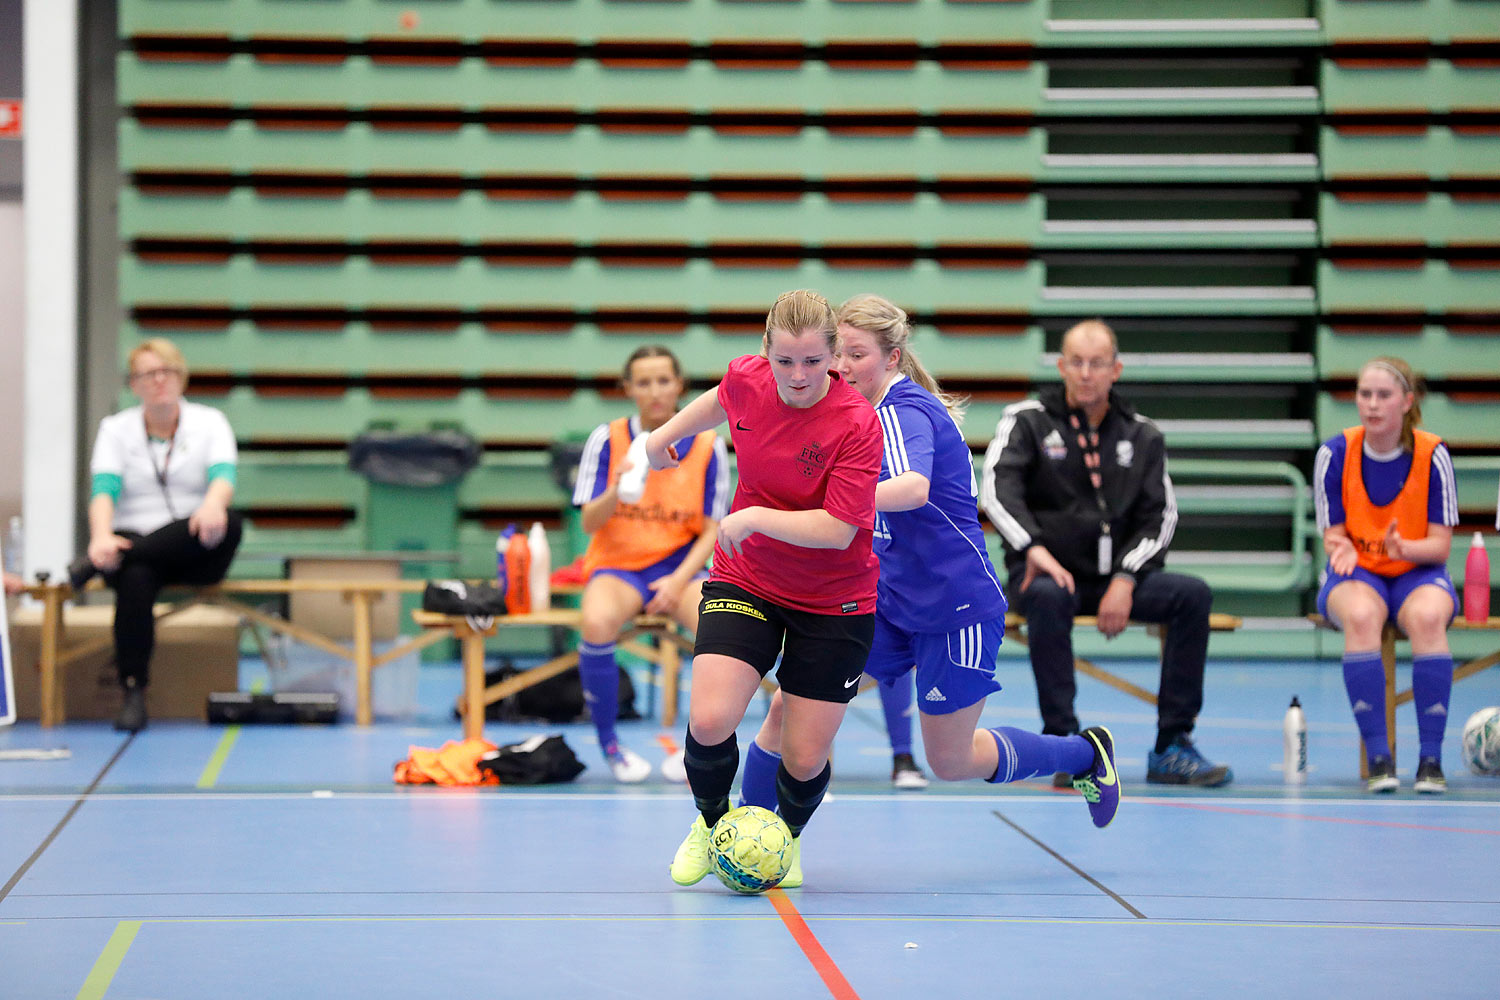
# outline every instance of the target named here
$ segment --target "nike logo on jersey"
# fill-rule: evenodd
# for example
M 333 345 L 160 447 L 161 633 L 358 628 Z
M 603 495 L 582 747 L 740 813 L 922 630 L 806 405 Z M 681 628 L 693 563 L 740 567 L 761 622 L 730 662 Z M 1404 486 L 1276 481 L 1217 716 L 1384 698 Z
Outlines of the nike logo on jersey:
M 745 428 L 740 420 L 736 419 L 736 423 L 735 425 L 737 430 L 745 432 L 751 432 L 751 428 Z
M 934 686 L 924 697 L 924 701 L 939 702 L 945 702 L 948 698 L 940 691 L 938 687 Z
M 851 688 L 859 682 L 861 675 L 857 675 L 849 681 L 845 681 L 843 685 L 845 689 Z

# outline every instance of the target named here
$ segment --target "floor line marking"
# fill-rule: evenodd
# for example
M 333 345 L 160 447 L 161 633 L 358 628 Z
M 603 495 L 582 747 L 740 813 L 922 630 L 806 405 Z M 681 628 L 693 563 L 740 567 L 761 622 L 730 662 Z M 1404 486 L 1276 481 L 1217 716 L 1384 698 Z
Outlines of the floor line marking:
M 77 796 L 69 809 L 33 852 L 0 889 L 0 902 L 3 902 L 19 882 L 55 839 L 133 741 L 138 733 L 132 732 L 124 740 L 82 793 Z
M 417 798 L 437 802 L 467 802 L 478 798 L 508 805 L 519 800 L 639 802 L 682 797 L 682 785 L 664 785 L 655 790 L 541 791 L 545 786 L 481 786 L 476 788 L 379 785 L 364 783 L 346 788 L 334 787 L 339 800 L 388 801 L 409 804 Z M 1284 796 L 1216 798 L 1216 805 L 1194 803 L 1180 796 L 1130 796 L 1133 809 L 1136 805 L 1165 805 L 1192 808 L 1230 808 L 1240 803 L 1247 808 L 1293 802 L 1311 808 L 1367 808 L 1399 812 L 1407 809 L 1500 811 L 1500 798 L 1468 799 L 1455 797 L 1414 799 L 1326 798 L 1305 796 L 1289 799 Z M 178 800 L 206 802 L 217 800 L 289 800 L 305 798 L 317 790 L 330 788 L 327 783 L 270 790 L 243 787 L 205 794 L 185 784 L 175 786 L 97 791 L 90 797 L 95 801 L 129 801 Z M 930 789 L 921 796 L 902 796 L 902 805 L 912 809 L 974 804 L 993 806 L 997 800 L 1015 808 L 1072 808 L 1076 793 L 1051 788 L 1051 784 L 1025 781 L 1011 784 L 1029 789 L 1023 794 L 1008 795 L 959 793 Z M 0 803 L 71 801 L 78 793 L 51 791 L 30 792 L 0 791 Z M 893 798 L 888 790 L 840 792 L 841 802 L 889 804 Z M 867 783 L 888 787 L 888 781 L 871 777 Z
M 819 914 L 816 919 L 830 923 L 875 924 L 989 924 L 1164 927 L 1247 928 L 1282 930 L 1384 931 L 1484 933 L 1500 935 L 1500 926 L 1423 924 L 1411 922 L 1372 923 L 1218 919 L 1150 918 L 1143 924 L 1140 918 L 976 915 L 879 915 Z M 554 922 L 597 923 L 609 921 L 640 924 L 690 922 L 782 922 L 777 915 L 721 914 L 629 915 L 603 915 L 510 913 L 502 914 L 369 915 L 365 914 L 281 916 L 143 917 L 123 922 L 164 925 L 342 923 L 441 923 Z M 40 923 L 97 919 L 71 916 L 67 917 L 35 917 L 16 923 Z
M 860 1000 L 858 995 L 813 933 L 795 906 L 782 890 L 772 888 L 766 895 L 787 929 L 828 989 L 835 1000 Z
M 241 731 L 241 725 L 235 724 L 226 728 L 215 750 L 201 772 L 196 784 L 197 789 L 209 789 L 214 787 L 230 752 L 237 741 Z
M 1160 801 L 1155 804 L 1176 808 L 1235 815 L 1285 819 L 1296 819 L 1317 822 L 1434 832 L 1445 832 L 1496 836 L 1500 836 L 1500 829 L 1486 829 L 1464 828 L 1424 824 L 1405 823 L 1383 820 L 1314 815 L 1310 814 L 1224 806 L 1205 803 Z
M 121 920 L 108 940 L 77 995 L 75 1000 L 102 1000 L 142 925 L 141 920 Z
M 1139 919 L 1147 919 L 1145 914 L 1140 911 L 1112 890 L 1084 871 L 998 810 L 991 810 L 993 815 L 1039 847 L 1077 875 L 1117 902 L 1122 907 Z

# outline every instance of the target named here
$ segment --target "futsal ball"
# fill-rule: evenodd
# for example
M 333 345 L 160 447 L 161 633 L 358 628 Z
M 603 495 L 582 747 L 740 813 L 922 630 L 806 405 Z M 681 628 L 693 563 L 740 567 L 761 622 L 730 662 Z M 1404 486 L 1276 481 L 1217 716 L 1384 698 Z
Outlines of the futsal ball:
M 710 831 L 710 861 L 714 873 L 725 886 L 738 893 L 751 894 L 762 892 L 779 884 L 786 874 L 792 859 L 793 837 L 785 822 L 773 812 L 758 806 L 744 806 L 732 810 L 723 816 Z
M 1500 776 L 1500 707 L 1491 706 L 1475 712 L 1465 723 L 1461 742 L 1463 757 L 1470 770 L 1477 774 Z

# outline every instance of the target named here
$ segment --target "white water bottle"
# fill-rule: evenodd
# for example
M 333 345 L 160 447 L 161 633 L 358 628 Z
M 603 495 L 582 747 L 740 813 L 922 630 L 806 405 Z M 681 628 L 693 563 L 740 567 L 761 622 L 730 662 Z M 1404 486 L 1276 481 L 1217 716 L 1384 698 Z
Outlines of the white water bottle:
M 648 473 L 650 469 L 646 454 L 647 433 L 643 432 L 635 437 L 627 453 L 625 460 L 631 467 L 622 474 L 617 485 L 617 495 L 620 501 L 629 504 L 636 504 L 643 498 Z
M 533 612 L 544 611 L 550 608 L 550 585 L 551 565 L 550 548 L 545 531 L 539 522 L 534 522 L 528 534 L 528 545 L 530 556 L 530 564 L 528 582 Z
M 8 528 L 3 547 L 3 566 L 6 571 L 21 575 L 24 570 L 24 535 L 22 518 L 18 516 L 12 516 L 9 521 Z
M 1283 770 L 1285 782 L 1289 784 L 1306 784 L 1308 764 L 1307 757 L 1307 728 L 1304 712 L 1297 697 L 1293 696 L 1284 718 L 1283 727 L 1284 744 L 1283 749 Z

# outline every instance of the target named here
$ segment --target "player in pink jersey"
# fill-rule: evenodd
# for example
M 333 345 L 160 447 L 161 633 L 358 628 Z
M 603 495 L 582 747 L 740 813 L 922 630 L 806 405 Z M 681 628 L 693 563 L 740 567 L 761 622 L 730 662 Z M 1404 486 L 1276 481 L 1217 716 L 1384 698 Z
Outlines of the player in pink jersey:
M 648 438 L 647 456 L 653 468 L 670 467 L 679 459 L 671 442 L 728 421 L 738 461 L 739 482 L 730 513 L 720 521 L 710 580 L 704 586 L 695 647 L 694 678 L 683 762 L 699 813 L 671 865 L 671 877 L 680 885 L 693 885 L 709 872 L 709 829 L 730 809 L 729 793 L 740 762 L 735 731 L 761 682 L 782 655 L 777 675 L 784 696 L 783 756 L 775 778 L 779 812 L 795 836 L 799 835 L 827 791 L 831 742 L 856 691 L 871 642 L 878 563 L 872 551 L 875 488 L 884 443 L 873 408 L 832 369 L 838 330 L 832 309 L 823 297 L 801 289 L 781 295 L 768 313 L 762 355 L 734 359 L 720 384 L 691 403 Z M 801 884 L 797 847 L 784 886 Z

